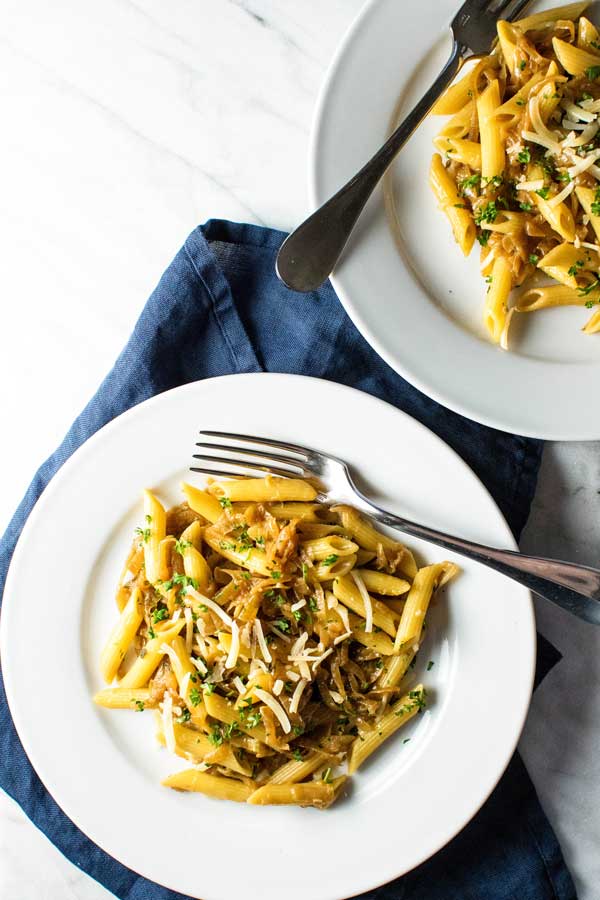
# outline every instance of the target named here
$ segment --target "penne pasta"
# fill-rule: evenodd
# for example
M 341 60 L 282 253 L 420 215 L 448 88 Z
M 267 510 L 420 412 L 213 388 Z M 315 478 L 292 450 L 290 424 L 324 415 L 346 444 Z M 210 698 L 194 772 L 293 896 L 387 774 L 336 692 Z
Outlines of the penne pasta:
M 213 483 L 209 488 L 210 493 L 219 498 L 226 498 L 232 501 L 243 501 L 273 503 L 298 501 L 307 502 L 314 501 L 317 495 L 316 489 L 310 484 L 304 480 L 288 478 L 282 478 L 268 475 L 263 478 L 251 478 Z
M 126 709 L 138 711 L 156 707 L 157 702 L 149 688 L 139 688 L 135 689 L 119 687 L 112 687 L 100 691 L 95 694 L 93 699 L 96 704 L 103 707 L 111 709 Z
M 134 639 L 143 618 L 144 610 L 142 597 L 139 588 L 135 587 L 132 591 L 129 599 L 102 652 L 100 660 L 100 669 L 102 676 L 107 683 L 112 683 L 125 656 Z
M 345 782 L 346 778 L 339 778 L 330 784 L 315 781 L 299 784 L 268 784 L 258 788 L 248 799 L 248 803 L 259 805 L 272 804 L 276 805 L 289 804 L 304 806 L 312 806 L 323 810 L 333 803 L 337 794 Z
M 443 166 L 442 159 L 437 153 L 433 155 L 430 170 L 430 184 L 437 199 L 440 208 L 448 218 L 456 241 L 459 245 L 464 255 L 468 256 L 472 249 L 476 236 L 476 231 L 473 219 L 460 195 L 456 184 Z
M 162 781 L 163 785 L 177 790 L 184 791 L 200 792 L 214 798 L 239 802 L 246 802 L 254 792 L 254 785 L 236 780 L 202 772 L 197 769 L 188 769 L 169 776 Z
M 354 742 L 349 760 L 348 770 L 349 774 L 353 774 L 365 760 L 387 740 L 393 733 L 404 725 L 425 708 L 426 704 L 426 692 L 422 685 L 418 685 L 415 689 L 404 695 L 394 704 L 389 708 L 389 712 L 382 718 L 377 727 L 361 734 Z

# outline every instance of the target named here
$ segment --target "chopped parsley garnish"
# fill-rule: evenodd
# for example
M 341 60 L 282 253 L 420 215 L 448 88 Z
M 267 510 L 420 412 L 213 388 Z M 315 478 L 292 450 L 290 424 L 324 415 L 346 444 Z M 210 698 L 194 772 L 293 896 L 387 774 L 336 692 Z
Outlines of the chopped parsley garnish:
M 571 181 L 571 177 L 568 171 L 564 171 L 566 172 L 561 172 L 556 174 L 556 178 L 560 181 L 569 183 Z
M 151 528 L 147 528 L 143 529 L 139 527 L 135 528 L 135 533 L 141 538 L 144 543 L 148 542 L 151 536 Z
M 221 746 L 223 742 L 223 736 L 220 724 L 213 724 L 211 733 L 207 736 L 209 741 L 216 747 Z
M 577 260 L 574 265 L 570 267 L 568 271 L 568 275 L 572 277 L 576 277 L 579 273 L 579 269 L 581 269 L 584 265 L 584 260 Z
M 232 507 L 232 503 L 230 499 L 227 497 L 222 497 L 218 499 L 221 506 L 223 509 L 230 508 Z
M 182 556 L 185 550 L 192 546 L 191 542 L 186 540 L 180 541 L 182 540 L 175 540 L 175 551 Z
M 310 610 L 314 612 L 318 610 L 318 605 L 316 600 L 313 596 L 308 599 L 308 605 Z
M 490 201 L 484 206 L 477 210 L 475 214 L 475 222 L 479 225 L 483 222 L 492 223 L 496 220 L 498 213 L 498 209 L 495 201 Z
M 281 631 L 284 633 L 288 633 L 290 630 L 290 623 L 286 619 L 282 618 L 274 621 L 274 625 Z
M 538 195 L 543 199 L 546 200 L 548 199 L 550 193 L 550 189 L 548 187 L 544 187 L 534 192 Z
M 530 264 L 536 267 L 539 261 L 539 257 L 535 254 L 530 254 L 529 259 Z
M 410 738 L 407 738 L 403 740 L 403 744 L 405 744 L 409 742 L 410 742 Z
M 199 586 L 197 580 L 180 573 L 175 573 L 169 581 L 157 582 L 166 592 L 177 586 L 182 589 L 190 586 L 197 590 Z
M 458 184 L 461 194 L 465 194 L 466 190 L 477 187 L 481 181 L 481 177 L 478 173 L 459 181 Z
M 517 158 L 518 162 L 524 165 L 531 163 L 531 151 L 527 148 L 518 153 Z
M 292 730 L 295 736 L 299 736 L 303 734 L 304 730 L 304 727 L 300 725 L 294 725 L 293 727 L 292 725 Z
M 198 706 L 201 701 L 201 696 L 200 691 L 196 688 L 192 688 L 189 693 L 189 699 L 193 706 Z
M 530 203 L 526 202 L 520 202 L 519 205 L 520 209 L 525 212 L 529 212 L 532 210 L 532 206 Z
M 433 667 L 435 665 L 434 661 L 430 660 L 427 665 L 427 671 L 430 671 Z
M 331 554 L 322 560 L 322 565 L 331 566 L 335 564 L 339 560 L 339 556 L 335 554 Z
M 600 277 L 596 274 L 595 280 L 585 287 L 578 289 L 578 295 L 582 297 L 587 296 L 595 290 L 600 289 Z
M 210 695 L 214 692 L 215 688 L 215 684 L 211 682 L 207 683 L 208 682 L 204 682 L 203 685 L 204 692 L 209 695 Z
M 526 106 L 525 105 L 525 100 L 522 98 L 518 98 L 516 101 L 516 105 L 520 107 Z
M 525 69 L 527 64 L 525 60 L 522 60 L 519 64 L 519 68 L 522 72 Z
M 593 96 L 587 92 L 583 92 L 581 96 L 581 100 L 585 101 L 588 100 L 593 100 Z M 591 44 L 599 49 L 600 49 L 600 45 L 596 42 L 592 41 Z
M 600 66 L 591 66 L 584 71 L 589 80 L 593 81 L 600 77 Z
M 308 565 L 304 562 L 302 565 L 302 576 L 305 581 L 307 580 L 308 572 Z
M 591 309 L 595 305 L 595 301 L 589 300 L 584 304 L 587 309 Z
M 591 213 L 596 216 L 600 216 L 600 188 L 597 188 L 595 194 L 594 200 L 591 205 Z
M 155 624 L 168 618 L 168 610 L 165 608 L 156 608 L 152 614 L 152 623 Z
M 301 621 L 302 615 L 302 611 L 301 609 L 297 609 L 292 612 L 292 614 L 297 622 Z
M 426 706 L 426 691 L 413 690 L 408 693 L 409 701 L 403 705 L 400 709 L 396 711 L 395 716 L 401 716 L 414 711 L 421 712 Z
M 281 572 L 278 570 L 271 570 L 271 576 L 272 578 L 277 580 L 281 578 Z
M 477 240 L 482 247 L 486 246 L 488 243 L 491 235 L 491 231 L 487 230 L 482 230 L 477 236 Z
M 297 761 L 302 761 L 303 757 L 302 752 L 300 749 L 295 749 L 292 754 L 294 759 Z
M 138 700 L 134 700 L 133 702 L 135 703 L 136 709 L 139 712 L 144 711 L 145 705 L 144 701 Z
M 174 720 L 179 724 L 184 724 L 190 721 L 191 716 L 190 711 L 185 707 L 181 715 Z
M 156 636 L 156 634 L 153 628 L 149 626 L 148 631 L 148 637 L 149 635 L 150 639 L 154 639 Z
M 221 540 L 219 544 L 220 549 L 225 550 L 235 550 L 237 545 L 236 546 L 236 542 Z

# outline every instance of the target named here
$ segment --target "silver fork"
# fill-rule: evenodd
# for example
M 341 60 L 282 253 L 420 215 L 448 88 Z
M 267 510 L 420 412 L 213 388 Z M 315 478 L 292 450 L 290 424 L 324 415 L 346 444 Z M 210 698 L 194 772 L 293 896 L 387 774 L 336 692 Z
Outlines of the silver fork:
M 312 291 L 324 282 L 332 272 L 367 201 L 389 165 L 450 83 L 468 58 L 489 52 L 499 18 L 515 21 L 531 0 L 466 0 L 452 21 L 453 45 L 451 55 L 440 75 L 421 100 L 380 149 L 349 182 L 290 234 L 279 250 L 276 263 L 277 276 L 290 288 L 302 292 Z
M 206 465 L 192 465 L 192 471 L 215 476 L 235 477 L 241 475 L 271 474 L 287 478 L 302 477 L 316 481 L 321 489 L 319 500 L 329 503 L 348 503 L 382 524 L 437 545 L 488 566 L 588 622 L 600 625 L 600 570 L 561 561 L 524 555 L 514 551 L 492 548 L 421 525 L 384 510 L 365 496 L 355 484 L 348 464 L 337 457 L 298 445 L 257 436 L 202 430 L 200 435 L 219 439 L 219 443 L 200 441 L 195 445 L 203 450 L 193 457 Z

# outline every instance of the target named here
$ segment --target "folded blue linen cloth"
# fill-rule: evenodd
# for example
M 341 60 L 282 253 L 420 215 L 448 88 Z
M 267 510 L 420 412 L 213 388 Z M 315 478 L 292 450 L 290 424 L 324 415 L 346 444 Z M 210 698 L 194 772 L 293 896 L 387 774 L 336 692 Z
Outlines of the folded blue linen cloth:
M 232 373 L 266 371 L 311 375 L 347 384 L 382 398 L 420 420 L 455 449 L 490 490 L 517 537 L 525 524 L 534 492 L 542 448 L 540 442 L 498 432 L 465 419 L 428 399 L 391 370 L 365 342 L 347 317 L 330 284 L 307 296 L 287 291 L 273 273 L 276 252 L 285 235 L 265 228 L 212 220 L 192 232 L 147 303 L 131 337 L 112 370 L 55 453 L 42 465 L 0 543 L 0 588 L 2 592 L 14 545 L 34 503 L 63 462 L 100 427 L 132 406 L 156 394 L 187 382 Z M 362 896 L 387 900 L 574 900 L 576 893 L 555 836 L 541 808 L 527 772 L 517 753 L 497 788 L 473 821 L 442 851 L 407 876 Z M 0 786 L 19 803 L 27 815 L 67 858 L 123 900 L 174 900 L 183 896 L 142 878 L 107 855 L 84 836 L 62 812 L 36 776 L 16 735 L 0 678 Z M 560 657 L 542 638 L 538 647 L 538 682 Z M 198 894 L 203 890 L 199 873 Z

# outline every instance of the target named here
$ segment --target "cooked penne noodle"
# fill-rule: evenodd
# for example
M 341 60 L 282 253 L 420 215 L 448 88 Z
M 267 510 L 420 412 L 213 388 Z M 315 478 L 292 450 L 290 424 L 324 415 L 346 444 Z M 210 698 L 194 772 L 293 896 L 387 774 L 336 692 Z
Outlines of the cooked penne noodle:
M 246 802 L 253 793 L 255 789 L 253 784 L 249 784 L 236 780 L 202 772 L 197 769 L 188 769 L 169 776 L 162 781 L 163 785 L 177 790 L 184 791 L 200 792 L 214 798 L 239 802 Z
M 114 679 L 123 660 L 134 639 L 143 618 L 144 612 L 143 599 L 139 588 L 134 586 L 129 599 L 102 652 L 100 660 L 100 669 L 102 676 L 107 683 L 111 683 Z
M 595 311 L 589 320 L 584 327 L 583 330 L 586 333 L 592 334 L 600 332 L 600 311 Z
M 581 49 L 558 38 L 554 38 L 552 43 L 554 51 L 561 65 L 569 74 L 577 76 L 585 74 L 587 70 L 596 66 L 600 65 L 600 54 L 592 53 L 587 50 Z
M 147 525 L 147 535 L 144 539 L 144 557 L 146 577 L 151 584 L 155 584 L 160 578 L 160 544 L 166 534 L 166 516 L 164 508 L 151 491 L 144 490 L 144 512 Z
M 103 707 L 111 709 L 126 709 L 138 711 L 156 707 L 158 701 L 153 697 L 150 688 L 139 688 L 135 689 L 119 687 L 112 687 L 100 691 L 95 694 L 93 699 L 96 704 Z
M 304 480 L 278 477 L 268 475 L 263 478 L 252 478 L 212 483 L 209 488 L 210 493 L 219 498 L 225 498 L 231 501 L 245 501 L 271 503 L 299 501 L 307 502 L 314 501 L 317 495 L 316 489 L 310 484 Z
M 401 697 L 382 718 L 376 728 L 363 732 L 353 743 L 347 772 L 352 775 L 366 759 L 387 739 L 397 730 L 408 722 L 424 708 L 426 703 L 426 692 L 422 685 L 418 685 L 415 689 Z
M 406 674 L 416 656 L 416 652 L 412 646 L 408 646 L 399 653 L 389 657 L 385 661 L 376 685 L 381 688 L 388 688 L 397 686 L 402 680 Z
M 516 21 L 514 25 L 518 27 L 520 31 L 524 33 L 531 30 L 537 29 L 560 20 L 577 20 L 590 5 L 591 0 L 584 0 L 584 2 L 577 2 L 560 6 L 537 13 Z
M 302 781 L 307 778 L 326 763 L 328 757 L 324 754 L 316 751 L 307 753 L 305 757 L 299 761 L 291 760 L 283 765 L 272 774 L 268 780 L 268 783 L 273 785 L 288 784 L 294 784 Z
M 474 169 L 481 169 L 481 146 L 478 142 L 462 139 L 439 136 L 435 139 L 434 144 L 442 156 L 462 163 Z
M 119 686 L 123 688 L 137 688 L 145 686 L 161 662 L 165 654 L 164 648 L 179 632 L 185 623 L 185 619 L 181 619 L 166 631 L 158 633 L 156 637 L 148 641 L 145 647 L 144 656 L 140 655 L 120 681 Z
M 377 530 L 356 511 L 351 507 L 342 505 L 334 508 L 338 512 L 344 529 L 348 531 L 359 546 L 368 551 L 378 552 L 380 548 L 398 556 L 398 569 L 409 578 L 413 578 L 417 570 L 416 564 L 412 553 L 400 543 Z
M 249 803 L 258 805 L 273 804 L 277 805 L 288 804 L 303 806 L 313 806 L 323 810 L 334 802 L 337 794 L 345 782 L 346 778 L 338 778 L 331 784 L 315 781 L 299 784 L 268 784 L 258 788 L 248 799 Z
M 333 593 L 338 600 L 362 618 L 366 617 L 365 603 L 358 588 L 349 576 L 343 576 L 336 579 L 333 584 Z M 383 602 L 371 598 L 374 625 L 384 631 L 392 637 L 395 637 L 397 629 L 397 617 Z
M 382 572 L 359 568 L 357 570 L 364 582 L 368 590 L 379 594 L 393 596 L 399 596 L 405 594 L 410 588 L 410 583 L 403 579 Z
M 181 487 L 191 509 L 198 513 L 210 522 L 213 523 L 219 519 L 223 512 L 223 508 L 216 497 L 205 491 L 201 490 L 186 483 L 182 483 Z
M 533 312 L 541 309 L 559 306 L 584 305 L 589 301 L 589 297 L 583 296 L 576 290 L 560 285 L 550 286 L 530 289 L 520 295 L 517 299 L 516 309 L 520 312 Z
M 302 550 L 306 555 L 312 559 L 321 561 L 333 556 L 340 557 L 349 556 L 355 554 L 359 548 L 357 544 L 345 538 L 340 537 L 336 535 L 332 535 L 326 537 L 303 541 L 301 545 Z
M 472 249 L 476 236 L 476 231 L 473 219 L 458 192 L 456 184 L 448 174 L 439 155 L 434 153 L 430 169 L 430 184 L 437 199 L 440 208 L 446 215 L 450 222 L 454 236 L 464 255 L 468 256 Z
M 494 261 L 484 309 L 484 321 L 492 340 L 496 343 L 500 343 L 507 315 L 508 301 L 511 289 L 511 273 L 507 262 L 504 258 L 500 257 Z
M 579 185 L 575 190 L 576 195 L 584 210 L 595 233 L 597 241 L 600 242 L 600 205 L 595 200 L 597 191 Z
M 453 563 L 444 562 L 420 569 L 415 577 L 405 605 L 395 638 L 395 651 L 399 652 L 406 644 L 412 645 L 416 650 L 419 644 L 426 615 L 432 595 L 438 586 L 453 576 L 459 570 Z

